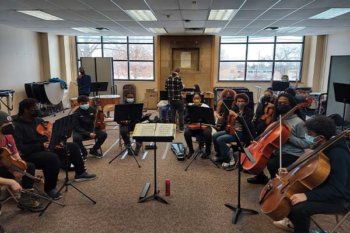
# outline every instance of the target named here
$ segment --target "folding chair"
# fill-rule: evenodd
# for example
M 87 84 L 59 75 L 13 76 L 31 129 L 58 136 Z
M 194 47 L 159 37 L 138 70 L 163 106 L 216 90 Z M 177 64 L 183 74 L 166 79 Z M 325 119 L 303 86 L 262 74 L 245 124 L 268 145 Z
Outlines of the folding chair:
M 314 217 L 311 217 L 311 221 L 321 230 L 321 232 L 325 233 L 327 232 L 331 233 L 335 233 L 335 232 L 344 222 L 350 215 L 350 211 L 342 213 L 326 214 L 324 215 L 335 216 L 336 220 L 336 224 L 332 229 L 331 231 L 326 231 L 321 227 L 319 223 L 317 223 Z M 343 232 L 349 232 L 350 230 L 350 229 L 346 229 L 348 230 Z

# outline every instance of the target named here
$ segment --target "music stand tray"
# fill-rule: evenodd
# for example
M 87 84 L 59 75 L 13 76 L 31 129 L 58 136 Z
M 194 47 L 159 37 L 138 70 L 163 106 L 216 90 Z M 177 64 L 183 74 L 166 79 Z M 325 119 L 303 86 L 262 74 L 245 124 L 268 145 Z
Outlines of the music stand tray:
M 107 91 L 108 87 L 108 82 L 92 82 L 90 87 L 90 91 L 95 93 L 96 96 L 100 94 L 98 93 L 102 91 Z
M 153 148 L 154 150 L 154 191 L 153 195 L 141 199 L 137 202 L 142 203 L 151 200 L 155 200 L 161 202 L 165 204 L 170 204 L 159 195 L 159 191 L 157 187 L 157 175 L 156 171 L 157 163 L 157 152 L 156 154 L 157 149 L 156 142 L 172 142 L 176 131 L 176 125 L 174 124 L 153 123 L 149 124 L 136 124 L 133 136 L 133 138 L 140 141 L 151 142 L 155 143 Z
M 345 118 L 346 104 L 350 104 L 350 91 L 349 93 L 350 88 L 350 84 L 342 83 L 335 83 L 334 81 L 333 85 L 334 89 L 334 93 L 336 102 L 340 102 L 344 104 L 343 111 L 343 121 L 342 130 L 343 130 L 345 122 Z

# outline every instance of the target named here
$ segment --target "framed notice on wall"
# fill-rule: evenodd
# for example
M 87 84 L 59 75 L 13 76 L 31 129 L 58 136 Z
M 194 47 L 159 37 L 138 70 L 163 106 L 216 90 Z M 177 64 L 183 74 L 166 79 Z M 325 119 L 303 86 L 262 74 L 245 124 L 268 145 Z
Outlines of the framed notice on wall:
M 173 48 L 172 51 L 172 68 L 174 69 L 178 67 L 182 70 L 195 71 L 199 71 L 199 48 Z

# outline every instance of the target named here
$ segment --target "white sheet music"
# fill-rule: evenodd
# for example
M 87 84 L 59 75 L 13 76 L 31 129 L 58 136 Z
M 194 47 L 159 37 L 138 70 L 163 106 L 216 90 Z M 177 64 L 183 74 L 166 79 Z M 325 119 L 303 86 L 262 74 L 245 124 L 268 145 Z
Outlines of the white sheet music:
M 133 134 L 133 136 L 152 136 L 163 137 L 174 136 L 175 134 L 176 126 L 175 124 L 161 123 L 154 123 L 144 124 L 138 123 L 140 124 L 136 124 Z

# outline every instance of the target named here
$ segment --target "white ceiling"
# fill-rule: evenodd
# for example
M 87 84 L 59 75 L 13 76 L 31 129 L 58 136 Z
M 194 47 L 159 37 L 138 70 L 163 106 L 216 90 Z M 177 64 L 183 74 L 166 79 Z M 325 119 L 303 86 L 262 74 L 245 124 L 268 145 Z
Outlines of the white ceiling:
M 0 0 L 0 24 L 40 32 L 48 32 L 63 35 L 86 35 L 70 28 L 74 27 L 103 27 L 111 30 L 100 35 L 153 35 L 146 28 L 153 27 L 164 27 L 168 34 L 202 34 L 204 31 L 192 31 L 185 28 L 222 27 L 220 35 L 242 36 L 251 35 L 255 36 L 284 35 L 275 31 L 267 31 L 263 29 L 270 26 L 283 27 L 306 27 L 292 35 L 309 35 L 328 34 L 338 31 L 350 30 L 350 13 L 328 20 L 311 20 L 309 17 L 334 7 L 341 8 L 350 7 L 350 0 Z M 231 21 L 207 21 L 210 9 L 238 9 L 238 12 Z M 128 10 L 140 10 L 152 10 L 158 21 L 136 22 L 123 11 Z M 40 10 L 64 19 L 63 21 L 45 21 L 19 13 L 15 10 Z

